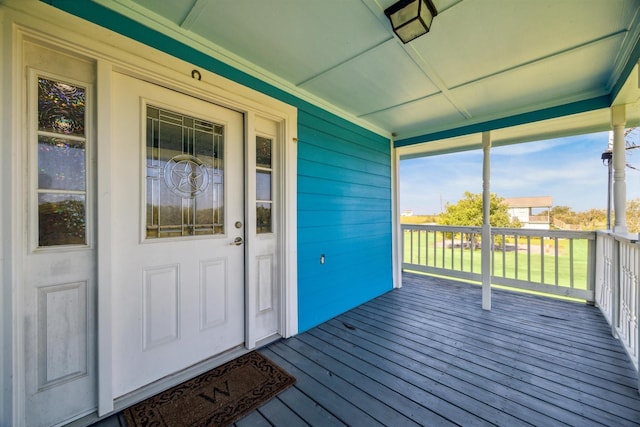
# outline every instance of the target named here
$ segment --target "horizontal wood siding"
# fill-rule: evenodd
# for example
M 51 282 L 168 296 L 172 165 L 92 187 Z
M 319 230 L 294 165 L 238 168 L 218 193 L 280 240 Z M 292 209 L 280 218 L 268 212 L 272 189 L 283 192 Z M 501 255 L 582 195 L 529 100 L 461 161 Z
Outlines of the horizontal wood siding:
M 391 161 L 389 140 L 362 129 L 340 119 L 317 115 L 305 110 L 299 110 L 298 143 L 298 262 L 299 330 L 303 331 L 392 289 L 391 242 Z M 325 264 L 320 263 L 321 255 L 325 255 Z
M 392 288 L 391 157 L 389 140 L 351 123 L 258 79 L 225 64 L 171 38 L 141 25 L 93 2 L 79 2 L 75 0 L 42 0 L 51 5 L 167 53 L 188 62 L 294 106 L 298 108 L 298 284 L 299 306 L 299 330 L 303 331 L 387 291 Z M 322 266 L 319 261 L 321 254 L 325 254 L 326 263 Z

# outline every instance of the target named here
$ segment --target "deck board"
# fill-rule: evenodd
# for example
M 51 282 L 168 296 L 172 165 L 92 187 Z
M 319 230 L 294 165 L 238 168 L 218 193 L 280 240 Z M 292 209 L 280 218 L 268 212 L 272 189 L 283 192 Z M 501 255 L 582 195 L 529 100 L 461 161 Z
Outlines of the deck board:
M 272 400 L 270 405 L 264 405 L 257 410 L 271 425 L 285 425 L 293 427 L 305 427 L 309 424 L 299 416 L 290 408 L 282 402 L 282 400 L 276 398 Z
M 316 360 L 320 363 L 333 368 L 330 374 L 339 376 L 354 384 L 363 392 L 369 394 L 367 403 L 371 414 L 380 419 L 398 422 L 394 425 L 419 425 L 429 419 L 433 425 L 444 425 L 448 423 L 434 412 L 406 397 L 411 384 L 396 376 L 391 376 L 386 372 L 373 365 L 370 360 L 363 360 L 343 349 L 352 345 L 348 342 L 343 342 L 340 348 L 335 346 L 337 340 L 333 339 L 326 341 L 307 333 L 301 340 L 291 343 L 301 350 L 313 353 Z M 381 414 L 378 408 L 385 408 L 385 412 Z M 409 416 L 402 416 L 403 412 Z
M 577 381 L 568 386 L 565 377 L 557 375 L 542 368 L 536 368 L 522 361 L 519 353 L 517 358 L 504 356 L 487 349 L 487 343 L 482 346 L 473 346 L 473 336 L 463 335 L 465 343 L 462 348 L 456 341 L 435 332 L 423 335 L 420 329 L 407 329 L 401 325 L 394 325 L 388 320 L 377 318 L 375 322 L 390 324 L 388 333 L 378 344 L 384 346 L 384 340 L 394 340 L 396 336 L 417 343 L 408 347 L 434 358 L 455 358 L 454 366 L 469 371 L 472 375 L 468 380 L 495 382 L 509 388 L 516 389 L 523 389 L 529 384 L 536 384 L 536 394 L 533 396 L 551 403 L 565 401 L 584 414 L 593 416 L 597 420 L 608 417 L 599 411 L 594 412 L 590 406 L 600 404 L 600 397 L 595 397 L 588 392 L 597 393 L 601 390 L 596 387 L 589 387 Z M 573 415 L 554 405 L 549 410 L 553 411 L 558 420 L 562 420 Z M 628 413 L 624 407 L 619 407 L 615 410 L 632 418 L 638 413 Z M 532 398 L 524 396 L 522 401 L 528 403 Z M 349 314 L 355 320 L 357 310 Z M 611 401 L 607 406 L 617 406 L 618 404 Z M 613 399 L 622 399 L 617 394 Z M 396 343 L 403 343 L 397 339 Z
M 278 398 L 289 407 L 294 409 L 298 413 L 303 414 L 306 422 L 312 425 L 318 425 L 330 427 L 342 427 L 346 425 L 340 421 L 309 397 L 296 388 L 292 387 L 284 393 L 281 393 Z
M 497 411 L 503 411 L 504 401 L 502 384 L 498 380 L 503 378 L 495 379 L 496 371 L 490 367 L 486 360 L 480 359 L 474 354 L 465 354 L 465 359 L 458 356 L 455 351 L 447 353 L 447 346 L 431 342 L 415 334 L 409 333 L 399 335 L 378 333 L 378 338 L 374 340 L 374 345 L 387 350 L 390 363 L 399 364 L 403 366 L 410 364 L 414 371 L 435 379 L 441 384 L 437 389 L 437 393 L 445 398 L 449 399 L 454 403 L 458 403 L 456 394 L 467 393 L 469 397 L 485 404 L 484 410 L 467 406 L 466 409 L 482 416 L 489 417 Z M 514 414 L 519 417 L 534 421 L 538 425 L 550 423 L 554 420 L 545 414 L 522 408 L 529 413 L 525 416 Z M 531 397 L 517 391 L 514 399 L 527 403 Z M 517 424 L 517 421 L 503 422 L 496 420 L 497 425 L 508 425 Z M 357 322 L 358 327 L 366 331 L 367 325 Z M 508 385 L 509 375 L 504 375 Z M 374 347 L 371 351 L 378 351 Z M 493 422 L 493 418 L 488 419 Z
M 310 359 L 296 352 L 291 351 L 280 342 L 263 351 L 265 355 L 296 377 L 295 387 L 305 394 L 312 397 L 316 403 L 332 414 L 335 418 L 346 424 L 345 420 L 349 420 L 348 424 L 355 426 L 378 426 L 383 425 L 359 406 L 362 400 L 355 387 L 339 378 L 328 374 L 327 370 L 320 366 L 316 366 Z
M 394 290 L 297 336 L 271 344 L 259 351 L 296 377 L 296 384 L 236 423 L 237 427 L 309 425 L 314 426 L 411 426 L 415 425 L 514 426 L 640 426 L 640 399 L 636 372 L 621 345 L 612 337 L 610 329 L 597 308 L 580 303 L 494 290 L 491 311 L 482 311 L 480 286 L 404 272 L 402 289 Z
M 405 273 L 403 277 L 404 286 L 333 319 L 303 334 L 267 347 L 265 355 L 278 348 L 284 358 L 294 355 L 307 359 L 301 366 L 305 372 L 311 359 L 315 370 L 323 369 L 351 384 L 344 397 L 367 410 L 373 404 L 388 407 L 423 425 L 526 425 L 627 426 L 640 425 L 640 398 L 635 371 L 619 343 L 613 338 L 607 323 L 596 308 L 585 304 L 494 290 L 492 311 L 481 310 L 481 288 L 469 284 Z M 377 413 L 375 419 L 385 425 L 399 425 L 396 420 Z M 370 395 L 369 399 L 350 400 L 355 388 Z M 359 416 L 341 414 L 340 420 L 351 425 Z M 311 398 L 324 391 L 307 388 L 306 393 Z
M 441 416 L 450 422 L 460 425 L 486 425 L 490 420 L 494 419 L 505 425 L 516 425 L 520 424 L 513 417 L 492 407 L 482 400 L 476 399 L 470 395 L 467 387 L 463 390 L 454 386 L 444 371 L 428 370 L 425 364 L 418 364 L 412 363 L 412 358 L 402 355 L 405 350 L 398 352 L 400 346 L 392 345 L 386 348 L 377 342 L 369 341 L 364 333 L 362 338 L 357 338 L 352 335 L 349 339 L 354 345 L 344 351 L 361 359 L 362 369 L 367 369 L 373 377 L 400 391 L 408 398 Z M 343 335 L 337 325 L 326 325 L 323 329 L 327 334 L 315 333 L 327 340 L 335 340 L 330 333 Z M 430 426 L 435 417 L 432 413 L 428 418 L 421 418 Z M 340 353 L 339 349 L 331 349 L 334 353 Z
M 463 324 L 459 321 L 453 323 L 453 318 L 451 323 L 443 324 L 440 330 L 433 333 L 446 333 L 459 339 L 464 338 L 466 345 L 478 347 L 480 352 L 485 348 L 490 348 L 492 352 L 511 359 L 515 348 L 517 348 L 518 362 L 530 365 L 530 369 L 540 369 L 547 371 L 555 372 L 560 375 L 583 380 L 603 389 L 610 388 L 618 393 L 626 394 L 634 398 L 638 395 L 636 389 L 627 387 L 615 382 L 611 382 L 611 375 L 622 375 L 632 379 L 635 374 L 633 369 L 629 367 L 628 359 L 622 361 L 617 358 L 603 358 L 592 352 L 583 352 L 578 356 L 571 354 L 574 344 L 565 340 L 565 344 L 569 344 L 571 348 L 567 350 L 550 348 L 543 340 L 533 340 L 529 335 L 526 340 L 510 331 L 504 329 L 496 330 L 489 326 L 476 322 Z M 428 315 L 420 313 L 411 313 L 408 308 L 408 303 L 396 306 L 390 303 L 380 300 L 377 305 L 373 304 L 362 310 L 373 310 L 370 315 L 383 323 L 386 319 L 380 316 L 387 310 L 400 309 L 401 306 L 405 311 L 407 325 L 421 325 L 415 318 L 427 318 Z M 610 334 L 599 338 L 609 340 Z M 617 357 L 627 357 L 623 353 Z M 615 343 L 612 339 L 609 344 Z

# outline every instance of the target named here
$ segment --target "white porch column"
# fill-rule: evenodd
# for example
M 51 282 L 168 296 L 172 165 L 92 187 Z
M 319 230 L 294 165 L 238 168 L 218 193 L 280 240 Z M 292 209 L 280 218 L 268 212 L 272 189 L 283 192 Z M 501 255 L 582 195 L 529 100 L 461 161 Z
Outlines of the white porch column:
M 393 259 L 392 263 L 393 279 L 393 288 L 402 288 L 402 279 L 403 243 L 403 237 L 400 220 L 400 200 L 399 182 L 400 184 L 399 173 L 400 168 L 399 166 L 400 156 L 398 152 L 394 147 L 394 141 L 392 137 L 390 144 L 391 145 L 392 165 L 392 221 L 393 225 L 392 234 L 392 253 Z
M 482 237 L 482 260 L 481 264 L 482 272 L 482 308 L 485 310 L 491 310 L 491 240 L 490 209 L 490 161 L 491 135 L 489 131 L 485 131 L 482 135 L 483 163 L 483 214 Z
M 613 228 L 613 232 L 626 234 L 628 230 L 626 222 L 626 185 L 625 178 L 626 156 L 626 149 L 624 135 L 626 120 L 626 105 L 617 105 L 611 107 L 611 117 L 613 132 L 613 157 L 612 161 L 614 170 L 613 195 L 615 219 Z

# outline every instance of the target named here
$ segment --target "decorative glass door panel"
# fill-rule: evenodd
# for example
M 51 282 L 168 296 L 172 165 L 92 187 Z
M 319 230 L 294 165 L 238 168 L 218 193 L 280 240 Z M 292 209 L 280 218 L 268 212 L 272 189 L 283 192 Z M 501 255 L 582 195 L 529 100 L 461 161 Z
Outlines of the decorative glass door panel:
M 87 243 L 86 232 L 86 122 L 85 118 L 86 88 L 56 80 L 38 77 L 38 153 L 37 157 L 38 167 L 37 193 L 38 217 L 38 247 L 66 245 L 83 245 Z
M 150 238 L 220 234 L 224 234 L 224 126 L 149 105 L 146 110 L 146 178 L 147 182 L 146 197 L 146 237 Z

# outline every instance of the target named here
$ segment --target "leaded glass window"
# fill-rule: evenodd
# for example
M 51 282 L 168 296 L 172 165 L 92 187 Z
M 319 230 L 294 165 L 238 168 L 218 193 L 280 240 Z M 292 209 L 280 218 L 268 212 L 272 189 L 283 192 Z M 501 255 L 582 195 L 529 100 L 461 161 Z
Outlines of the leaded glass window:
M 86 221 L 87 178 L 86 167 L 87 160 L 86 115 L 86 88 L 58 80 L 38 77 L 38 119 L 37 142 L 38 148 L 37 161 L 38 173 L 37 188 L 38 220 L 38 246 L 45 247 L 63 245 L 78 245 L 87 244 Z
M 272 140 L 267 138 L 256 136 L 256 203 L 257 233 L 268 233 L 272 232 L 272 207 L 273 203 L 272 188 L 272 177 L 273 173 L 272 156 Z
M 146 107 L 146 238 L 153 238 L 220 234 L 224 233 L 224 126 L 153 106 Z

